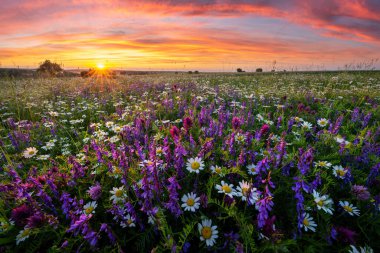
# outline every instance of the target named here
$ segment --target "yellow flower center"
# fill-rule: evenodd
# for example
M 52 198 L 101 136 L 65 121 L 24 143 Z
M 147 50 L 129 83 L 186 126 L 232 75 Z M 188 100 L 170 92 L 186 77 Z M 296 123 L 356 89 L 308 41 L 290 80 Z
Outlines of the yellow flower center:
M 326 166 L 326 162 L 319 162 L 319 166 L 323 166 L 321 167 Z
M 242 193 L 244 196 L 248 195 L 249 188 L 247 187 L 243 187 L 242 189 Z
M 163 152 L 163 150 L 162 149 L 158 149 L 156 150 L 157 154 L 162 154 Z
M 133 223 L 132 219 L 128 219 L 127 222 L 128 226 L 129 225 Z
M 92 212 L 94 209 L 95 208 L 91 206 L 85 209 L 85 213 L 88 214 L 92 213 Z
M 115 196 L 119 198 L 123 195 L 123 191 L 119 189 L 115 191 Z
M 303 221 L 303 225 L 308 226 L 309 225 L 309 221 L 305 218 Z
M 226 184 L 222 186 L 222 190 L 226 193 L 230 193 L 232 191 L 230 187 Z
M 188 206 L 193 206 L 195 203 L 194 199 L 190 198 L 188 198 L 188 201 L 187 199 L 186 203 Z
M 323 200 L 319 200 L 317 203 L 318 206 L 322 207 L 324 204 Z
M 30 233 L 30 229 L 25 229 L 22 233 L 22 237 L 28 236 Z
M 346 172 L 343 170 L 339 170 L 338 169 L 337 174 L 342 177 L 345 176 Z
M 30 154 L 28 155 L 33 155 L 35 152 L 32 150 L 31 149 L 28 153 Z
M 352 209 L 351 207 L 346 205 L 347 206 L 343 206 L 343 209 L 347 211 L 348 212 L 352 212 L 353 211 L 353 207 Z
M 204 239 L 208 239 L 211 238 L 212 232 L 211 228 L 207 226 L 204 226 L 201 231 L 201 233 Z
M 220 167 L 216 167 L 215 170 L 216 173 L 220 174 L 222 171 Z
M 196 161 L 191 164 L 191 168 L 194 170 L 198 170 L 200 167 L 200 163 Z

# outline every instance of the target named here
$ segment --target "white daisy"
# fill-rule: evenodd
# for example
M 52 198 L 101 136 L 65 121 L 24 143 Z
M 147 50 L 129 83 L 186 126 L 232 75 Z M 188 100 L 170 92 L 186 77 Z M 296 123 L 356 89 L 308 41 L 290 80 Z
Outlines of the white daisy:
M 339 201 L 340 206 L 349 214 L 352 216 L 356 215 L 357 216 L 361 215 L 360 214 L 360 210 L 347 201 Z
M 123 221 L 120 223 L 121 227 L 125 228 L 128 227 L 134 227 L 136 226 L 134 222 L 135 222 L 135 219 L 129 214 L 128 214 L 124 217 L 124 221 Z
M 328 120 L 324 118 L 322 118 L 318 120 L 317 123 L 320 127 L 324 127 L 327 126 L 328 122 Z
M 218 191 L 218 193 L 224 193 L 224 194 L 229 196 L 230 197 L 236 196 L 236 192 L 234 188 L 233 184 L 229 184 L 224 182 L 225 181 L 221 181 L 221 183 L 220 185 L 216 185 L 216 187 L 215 187 Z
M 34 147 L 29 147 L 23 152 L 23 156 L 26 158 L 31 158 L 35 156 L 37 154 L 38 150 Z
M 112 128 L 114 126 L 114 122 L 110 121 L 109 121 L 105 123 L 105 126 L 108 128 Z
M 84 205 L 83 209 L 84 209 L 83 213 L 87 215 L 94 214 L 95 214 L 95 210 L 97 206 L 97 202 L 95 201 L 91 201 L 93 202 L 89 202 L 85 205 Z
M 332 164 L 326 161 L 319 161 L 314 163 L 316 167 L 330 168 Z
M 217 165 L 215 166 L 211 166 L 211 168 L 210 168 L 212 172 L 221 176 L 224 176 L 224 173 L 222 171 L 222 167 L 221 167 Z
M 194 212 L 198 209 L 199 209 L 200 203 L 200 198 L 194 193 L 190 193 L 183 195 L 183 197 L 181 199 L 183 203 L 181 206 L 183 207 L 185 211 L 189 211 Z
M 15 224 L 14 221 L 10 220 L 9 222 L 3 221 L 0 223 L 0 232 L 4 232 L 8 230 L 10 228 Z
M 321 195 L 317 192 L 314 189 L 313 192 L 314 202 L 316 203 L 318 210 L 322 209 L 324 211 L 332 215 L 333 208 L 332 206 L 333 202 L 331 198 L 330 199 L 328 195 Z
M 340 165 L 335 165 L 337 166 L 333 166 L 333 172 L 334 176 L 338 177 L 339 178 L 344 179 L 348 171 L 348 170 L 344 168 Z
M 215 241 L 218 237 L 218 233 L 217 226 L 212 226 L 212 222 L 210 219 L 206 219 L 199 223 L 198 224 L 198 230 L 200 234 L 200 240 L 205 242 L 207 246 L 213 246 L 215 243 Z
M 29 238 L 31 231 L 31 229 L 26 227 L 24 229 L 20 231 L 18 235 L 16 237 L 16 245 L 19 245 L 19 243 L 24 241 L 28 238 Z
M 363 249 L 363 247 L 359 247 L 359 249 L 357 249 L 354 245 L 350 245 L 351 249 L 347 252 L 352 253 L 372 253 L 374 252 L 372 248 L 366 245 Z
M 187 167 L 185 168 L 191 172 L 199 173 L 200 171 L 204 169 L 204 163 L 201 158 L 195 157 L 197 158 L 190 158 L 187 163 Z
M 312 217 L 307 213 L 305 213 L 304 216 L 304 218 L 302 222 L 301 227 L 307 232 L 308 230 L 312 230 L 310 231 L 314 232 L 316 231 L 317 224 L 314 221 Z
M 305 130 L 310 130 L 312 128 L 312 124 L 308 122 L 304 121 L 301 125 L 301 128 Z
M 246 138 L 245 136 L 239 133 L 238 132 L 235 136 L 235 141 L 240 144 L 241 143 L 245 142 Z
M 116 203 L 122 200 L 127 196 L 124 190 L 124 186 L 122 186 L 118 188 L 117 187 L 113 187 L 113 190 L 109 192 L 112 194 L 112 195 L 110 199 L 111 201 L 112 199 L 113 203 Z
M 257 165 L 251 164 L 247 166 L 248 174 L 253 175 L 257 175 L 256 166 Z
M 252 186 L 251 184 L 243 180 L 244 181 L 239 182 L 239 186 L 235 189 L 237 190 L 236 193 L 237 196 L 242 197 L 240 198 L 244 201 L 246 201 L 250 194 L 250 193 Z

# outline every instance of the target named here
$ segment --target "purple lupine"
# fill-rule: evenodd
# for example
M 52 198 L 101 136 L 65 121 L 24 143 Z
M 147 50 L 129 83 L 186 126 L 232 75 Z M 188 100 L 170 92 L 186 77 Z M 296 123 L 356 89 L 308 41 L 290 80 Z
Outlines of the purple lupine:
M 330 129 L 329 130 L 332 134 L 336 134 L 338 133 L 343 121 L 343 117 L 342 115 L 340 116 L 336 119 L 335 123 L 330 125 Z
M 367 114 L 366 114 L 362 122 L 362 126 L 363 128 L 367 127 L 372 116 L 372 113 L 370 112 Z
M 116 238 L 112 230 L 106 223 L 102 223 L 100 228 L 100 232 L 105 232 L 110 240 L 111 242 L 111 244 L 115 244 L 116 240 Z
M 241 125 L 241 122 L 239 118 L 237 117 L 233 117 L 232 122 L 232 128 L 235 130 L 239 129 Z
M 288 133 L 292 132 L 292 128 L 295 122 L 295 119 L 292 117 L 288 122 L 288 126 L 287 133 Z
M 302 186 L 302 179 L 296 177 L 295 180 L 296 181 L 294 187 L 293 185 L 292 189 L 295 193 L 296 204 L 297 216 L 297 221 L 298 233 L 301 234 L 302 232 L 302 225 L 305 213 L 304 211 L 304 207 L 303 202 L 304 204 L 304 198 L 302 192 L 303 187 Z
M 367 185 L 371 185 L 374 181 L 376 178 L 376 177 L 380 175 L 380 163 L 378 163 L 374 165 L 371 169 L 368 175 L 367 180 Z
M 259 212 L 257 216 L 258 223 L 258 227 L 261 228 L 265 225 L 265 221 L 267 220 L 269 216 L 269 212 L 271 211 L 274 204 L 272 200 L 273 198 L 271 193 L 269 190 L 268 186 L 266 186 L 263 198 L 262 198 L 256 202 L 256 208 L 257 208 Z
M 187 153 L 186 149 L 182 146 L 180 141 L 176 141 L 175 143 L 175 147 L 174 154 L 175 154 L 174 159 L 174 168 L 176 169 L 178 177 L 180 177 L 180 178 L 184 176 L 183 168 L 185 164 L 184 158 L 187 154 Z
M 169 197 L 169 201 L 163 205 L 176 217 L 179 217 L 182 213 L 182 211 L 178 202 L 179 200 L 179 195 L 177 191 L 177 190 L 181 189 L 175 177 L 174 176 L 169 178 L 168 177 L 169 187 L 168 185 Z
M 193 124 L 193 123 L 190 117 L 185 117 L 183 120 L 183 125 L 186 130 L 189 131 Z
M 313 153 L 313 149 L 311 148 L 304 152 L 302 149 L 299 149 L 300 157 L 298 163 L 298 168 L 300 171 L 302 175 L 306 175 L 310 169 L 311 166 L 314 158 Z
M 354 109 L 351 114 L 351 121 L 353 122 L 357 122 L 359 120 L 360 116 L 360 109 L 358 108 L 354 108 Z

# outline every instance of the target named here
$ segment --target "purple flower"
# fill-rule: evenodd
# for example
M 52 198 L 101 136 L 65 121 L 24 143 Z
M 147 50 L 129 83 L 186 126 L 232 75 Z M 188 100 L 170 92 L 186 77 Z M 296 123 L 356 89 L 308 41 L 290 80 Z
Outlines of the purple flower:
M 352 194 L 359 200 L 363 200 L 361 201 L 368 200 L 370 197 L 370 193 L 368 191 L 367 187 L 360 185 L 353 185 L 351 189 Z
M 22 227 L 26 225 L 27 224 L 27 220 L 33 213 L 32 208 L 28 206 L 25 204 L 22 205 L 13 209 L 11 213 L 12 220 L 14 221 L 16 225 Z
M 169 183 L 168 189 L 169 193 L 169 201 L 163 205 L 171 212 L 171 213 L 177 217 L 179 217 L 182 213 L 182 211 L 179 204 L 178 205 L 179 198 L 177 190 L 181 188 L 178 183 L 175 177 L 173 176 L 168 179 Z
M 233 117 L 232 122 L 232 126 L 234 130 L 236 130 L 240 128 L 241 124 L 240 119 L 237 117 Z
M 176 126 L 172 126 L 170 130 L 170 133 L 172 137 L 174 140 L 178 139 L 180 135 L 180 131 Z
M 346 244 L 355 244 L 356 240 L 355 238 L 357 235 L 358 234 L 354 231 L 346 227 L 336 227 L 337 236 L 337 240 L 342 242 Z
M 28 221 L 27 226 L 31 228 L 35 228 L 40 227 L 43 225 L 45 220 L 42 214 L 38 213 L 36 213 L 32 216 L 31 216 L 27 219 Z
M 186 117 L 183 119 L 183 125 L 184 127 L 187 131 L 192 127 L 193 123 L 191 119 L 192 118 Z
M 91 199 L 96 200 L 100 198 L 102 193 L 102 189 L 101 185 L 97 182 L 94 186 L 91 186 L 87 192 L 90 196 Z

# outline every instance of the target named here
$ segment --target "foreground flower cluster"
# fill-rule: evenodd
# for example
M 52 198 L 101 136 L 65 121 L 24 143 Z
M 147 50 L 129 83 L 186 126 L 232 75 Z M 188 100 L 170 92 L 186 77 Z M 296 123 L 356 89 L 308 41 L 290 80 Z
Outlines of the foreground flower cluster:
M 137 85 L 130 84 L 126 90 L 103 93 L 83 89 L 76 92 L 61 90 L 37 102 L 33 96 L 26 96 L 19 104 L 10 99 L 2 98 L 0 106 L 1 127 L 0 132 L 0 250 L 41 251 L 48 248 L 53 252 L 111 250 L 145 252 L 151 251 L 194 252 L 202 250 L 249 252 L 287 250 L 293 252 L 312 250 L 352 252 L 372 252 L 380 249 L 380 198 L 380 154 L 379 97 L 333 95 L 329 97 L 304 91 L 305 95 L 277 96 L 269 92 L 260 94 L 252 88 L 241 89 L 232 82 L 226 86 L 220 79 L 203 79 L 157 84 L 141 82 Z M 349 81 L 376 83 L 379 79 L 353 75 Z M 327 85 L 346 85 L 334 77 L 327 80 Z

